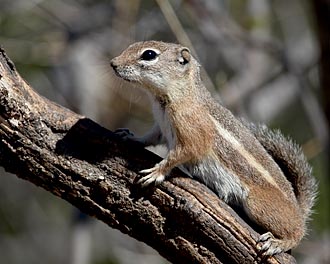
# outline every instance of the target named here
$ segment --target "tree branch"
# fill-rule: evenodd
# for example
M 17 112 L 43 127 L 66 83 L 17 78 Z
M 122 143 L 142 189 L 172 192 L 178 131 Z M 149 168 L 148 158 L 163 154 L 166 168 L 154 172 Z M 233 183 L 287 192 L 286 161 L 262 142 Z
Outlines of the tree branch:
M 224 203 L 204 185 L 186 177 L 178 169 L 172 172 L 173 178 L 156 188 L 139 189 L 133 184 L 139 170 L 152 166 L 161 159 L 133 142 L 123 142 L 114 134 L 89 119 L 74 113 L 38 95 L 18 74 L 14 65 L 1 48 L 0 56 L 0 165 L 17 176 L 33 183 L 66 200 L 84 212 L 133 237 L 146 243 L 154 248 L 163 256 L 174 263 L 249 263 L 262 262 L 255 243 L 258 235 L 228 206 Z M 294 259 L 289 254 L 282 254 L 274 258 L 265 259 L 263 263 L 295 263 Z

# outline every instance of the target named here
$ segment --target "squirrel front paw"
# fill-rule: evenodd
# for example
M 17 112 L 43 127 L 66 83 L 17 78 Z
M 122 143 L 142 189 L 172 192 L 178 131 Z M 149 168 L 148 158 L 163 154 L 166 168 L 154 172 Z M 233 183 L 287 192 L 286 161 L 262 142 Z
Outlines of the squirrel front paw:
M 156 185 L 157 185 L 164 181 L 165 179 L 165 175 L 162 171 L 161 168 L 162 167 L 158 164 L 153 167 L 153 168 L 141 170 L 140 173 L 147 174 L 148 174 L 137 181 L 137 184 L 139 184 L 143 187 L 145 187 L 153 183 Z
M 133 133 L 127 128 L 119 128 L 115 130 L 114 133 L 120 137 L 125 140 L 128 139 L 134 140 L 135 138 L 134 133 Z
M 145 141 L 141 138 L 140 137 L 136 137 L 133 132 L 132 132 L 127 128 L 119 128 L 117 129 L 113 132 L 124 140 L 129 140 L 140 143 L 140 144 L 145 145 Z
M 257 242 L 260 247 L 261 252 L 265 255 L 267 255 L 271 256 L 282 252 L 283 250 L 282 248 L 284 241 L 279 239 L 276 239 L 271 232 L 267 232 L 267 233 L 262 234 L 259 238 Z

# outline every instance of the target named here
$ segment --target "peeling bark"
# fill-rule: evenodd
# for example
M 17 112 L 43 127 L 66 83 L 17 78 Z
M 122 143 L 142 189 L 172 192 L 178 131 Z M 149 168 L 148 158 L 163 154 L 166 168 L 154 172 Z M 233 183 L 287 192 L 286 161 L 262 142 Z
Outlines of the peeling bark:
M 29 181 L 66 200 L 87 214 L 96 217 L 110 226 L 148 244 L 173 263 L 258 263 L 295 263 L 294 257 L 284 254 L 262 260 L 256 246 L 257 233 L 242 220 L 236 213 L 205 186 L 187 177 L 177 169 L 173 171 L 172 178 L 156 188 L 140 189 L 134 185 L 134 180 L 140 170 L 152 166 L 161 159 L 134 142 L 124 142 L 113 133 L 90 120 L 58 105 L 37 94 L 18 74 L 14 65 L 1 48 L 0 56 L 0 165 L 17 176 Z

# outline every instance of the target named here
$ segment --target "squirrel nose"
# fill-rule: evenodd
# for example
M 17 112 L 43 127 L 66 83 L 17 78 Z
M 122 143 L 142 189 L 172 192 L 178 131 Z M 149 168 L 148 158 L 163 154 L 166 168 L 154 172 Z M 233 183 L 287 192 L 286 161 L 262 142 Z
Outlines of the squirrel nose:
M 114 60 L 113 58 L 110 62 L 111 67 L 114 69 L 118 68 L 117 67 L 117 66 L 114 61 Z

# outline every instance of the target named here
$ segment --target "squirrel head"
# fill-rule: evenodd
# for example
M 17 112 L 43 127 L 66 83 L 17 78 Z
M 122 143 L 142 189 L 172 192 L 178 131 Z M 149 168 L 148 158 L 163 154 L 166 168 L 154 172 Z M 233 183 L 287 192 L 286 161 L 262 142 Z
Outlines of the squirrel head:
M 178 44 L 166 43 L 158 41 L 148 41 L 144 42 L 138 42 L 131 45 L 117 57 L 111 60 L 111 65 L 118 76 L 128 81 L 136 82 L 140 84 L 156 97 L 163 94 L 167 96 L 180 94 L 179 90 L 191 84 L 191 78 L 195 78 L 195 75 L 199 75 L 199 65 L 192 55 L 188 48 Z

